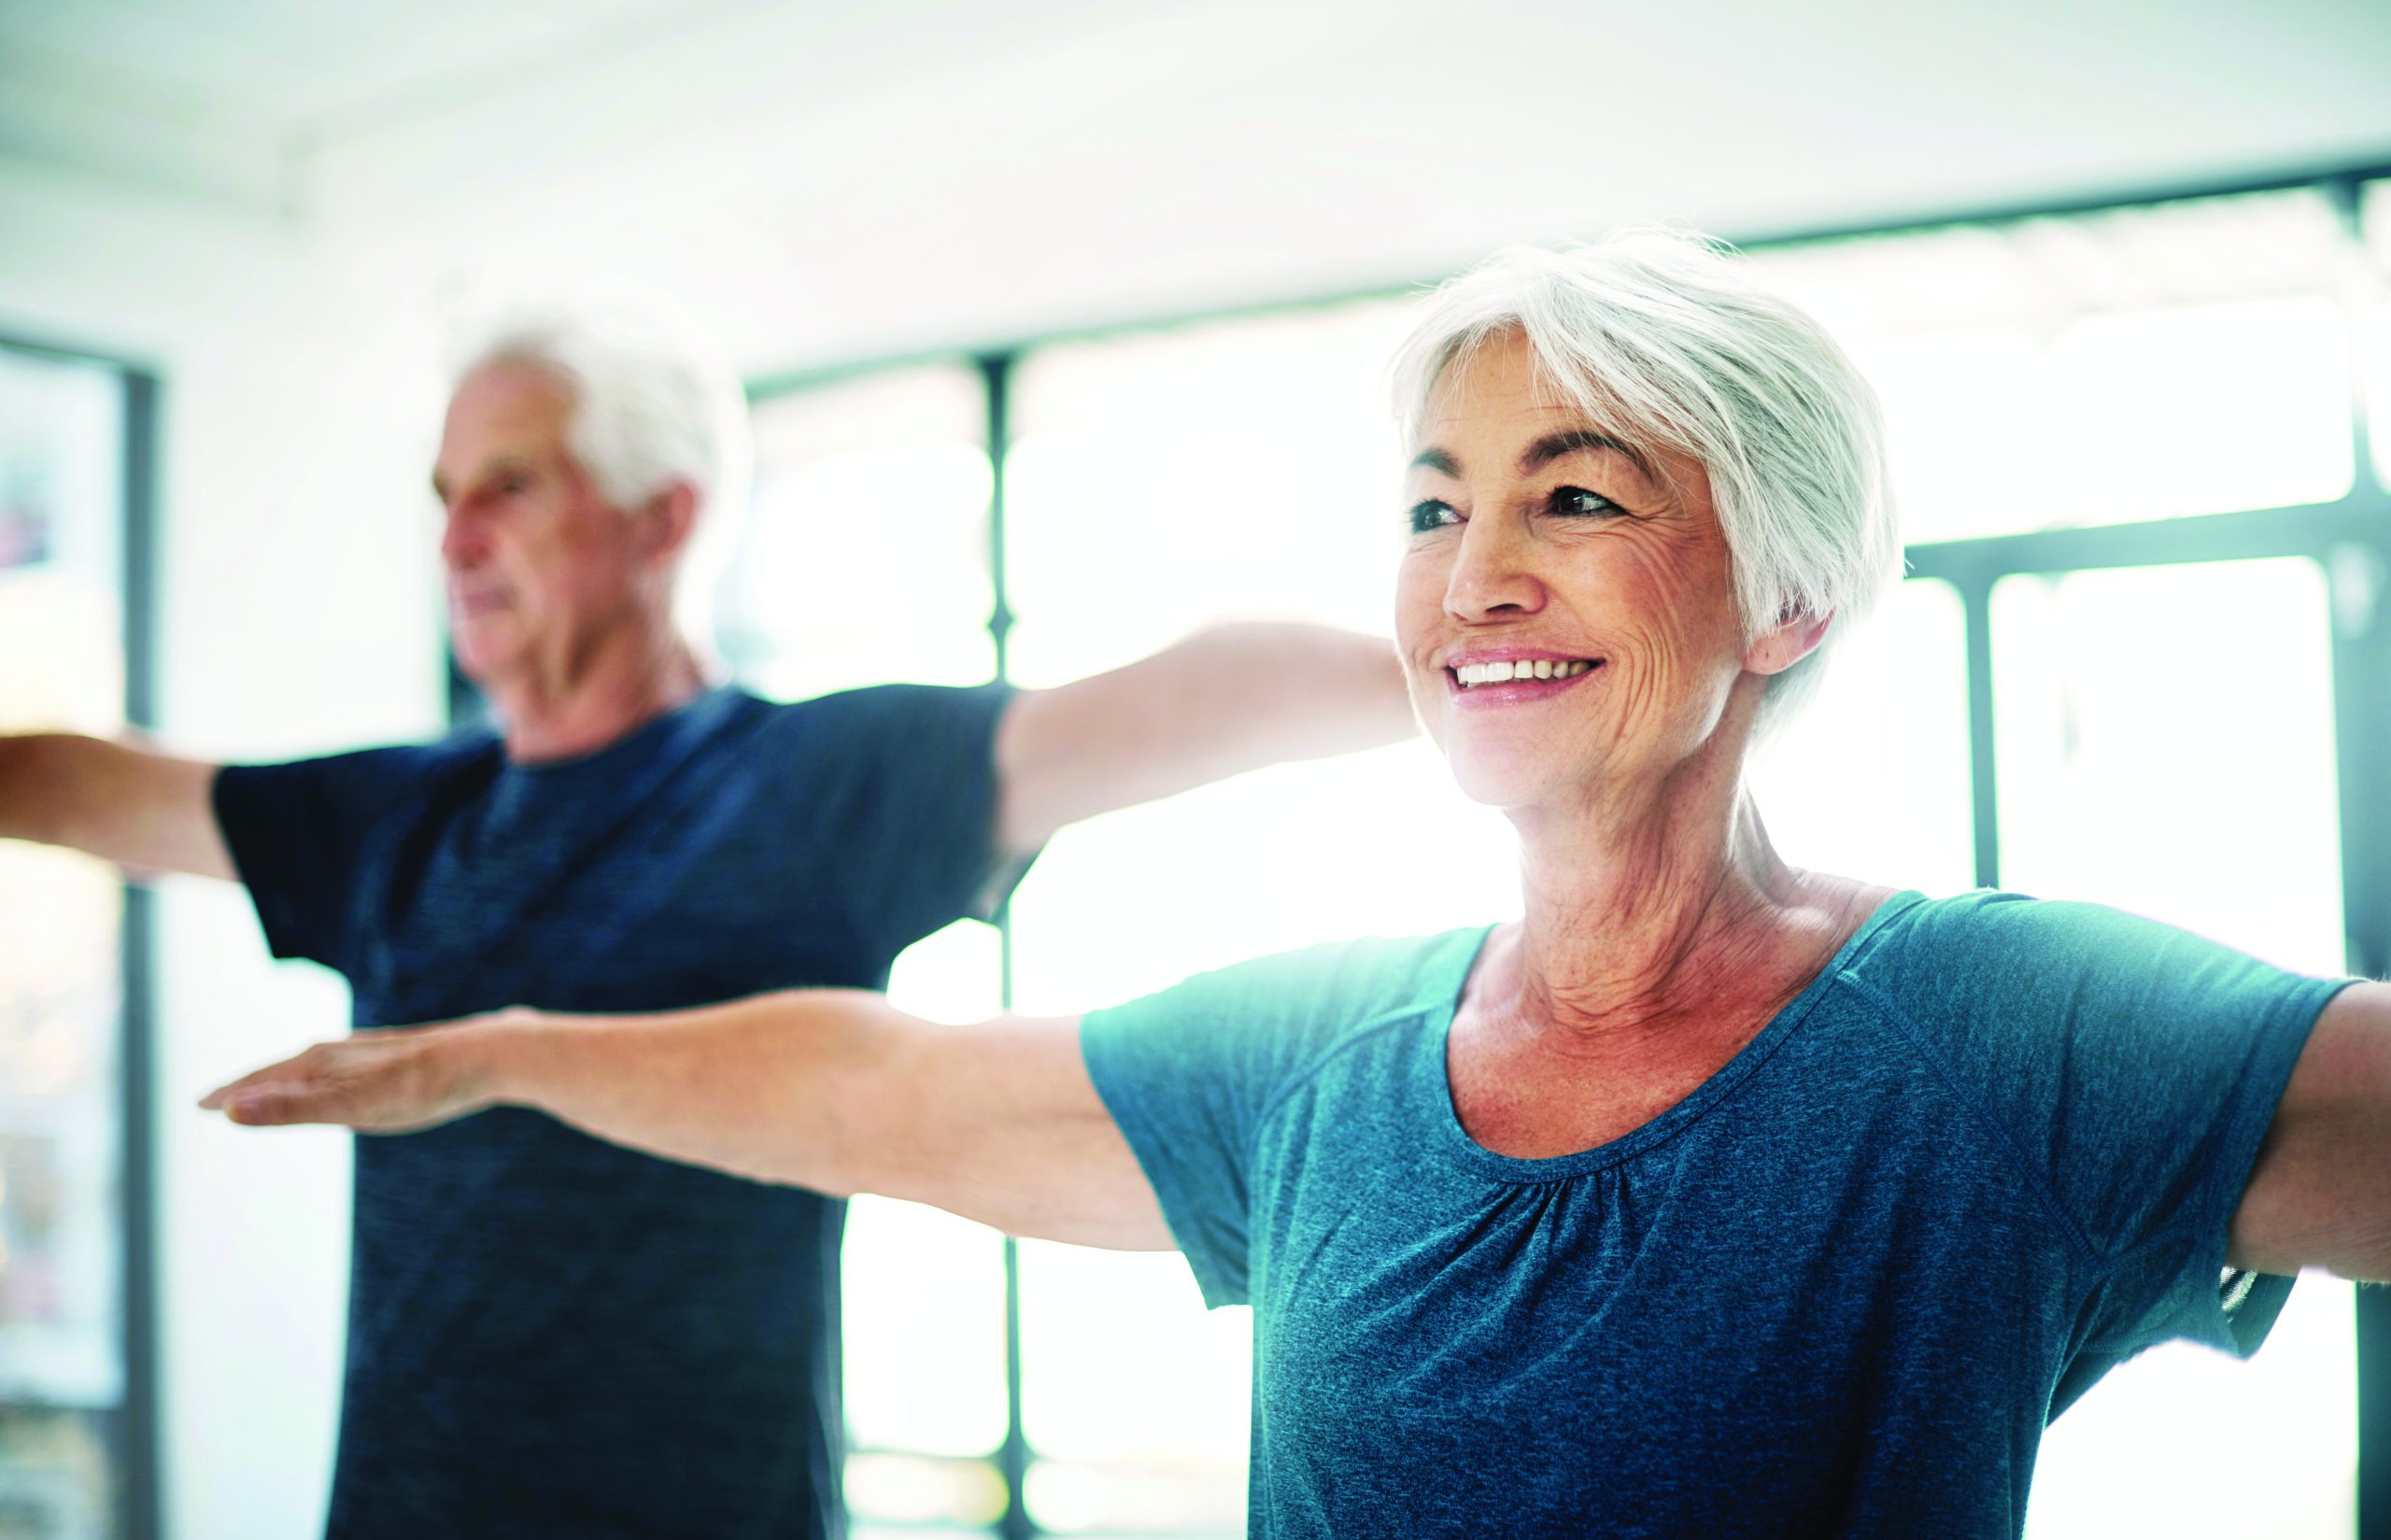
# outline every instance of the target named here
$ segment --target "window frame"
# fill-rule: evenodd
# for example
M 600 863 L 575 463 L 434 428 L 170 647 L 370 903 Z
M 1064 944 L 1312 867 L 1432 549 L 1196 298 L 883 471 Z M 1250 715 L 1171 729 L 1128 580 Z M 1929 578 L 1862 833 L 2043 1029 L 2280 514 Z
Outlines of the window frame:
M 121 1264 L 119 1322 L 125 1370 L 120 1406 L 102 1419 L 108 1434 L 116 1532 L 130 1540 L 157 1540 L 162 1532 L 158 1322 L 155 1013 L 158 926 L 155 895 L 146 883 L 121 879 L 122 906 L 119 941 L 119 1213 Z M 119 521 L 120 643 L 124 660 L 123 721 L 128 730 L 147 733 L 157 728 L 158 514 L 160 427 L 163 392 L 161 372 L 141 360 L 1 330 L 0 351 L 105 369 L 116 374 L 122 396 Z

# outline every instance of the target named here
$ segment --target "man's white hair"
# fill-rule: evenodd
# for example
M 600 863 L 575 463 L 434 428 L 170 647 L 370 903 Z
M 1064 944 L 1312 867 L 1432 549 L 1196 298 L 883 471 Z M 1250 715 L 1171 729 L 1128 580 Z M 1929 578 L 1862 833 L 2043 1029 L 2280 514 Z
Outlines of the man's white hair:
M 563 382 L 573 398 L 565 432 L 568 449 L 605 502 L 628 512 L 680 482 L 697 493 L 697 524 L 675 575 L 675 615 L 686 634 L 700 644 L 711 643 L 711 602 L 745 515 L 754 452 L 746 403 L 735 375 L 703 347 L 655 319 L 619 309 L 516 313 L 482 332 L 454 373 L 457 380 L 484 368 L 511 365 L 536 369 Z
M 1507 249 L 1438 289 L 1394 363 L 1395 400 L 1408 452 L 1416 451 L 1431 393 L 1442 374 L 1492 338 L 1521 333 L 1546 383 L 1595 425 L 1640 454 L 1666 449 L 1702 464 L 1728 547 L 1738 610 L 1748 640 L 1790 618 L 1832 617 L 1825 643 L 1768 683 L 1755 733 L 1763 737 L 1812 691 L 1833 643 L 1864 615 L 1900 570 L 1900 545 L 1875 395 L 1846 354 L 1813 318 L 1761 284 L 1748 262 L 1719 243 L 1685 233 L 1641 225 L 1622 230 L 1592 246 Z

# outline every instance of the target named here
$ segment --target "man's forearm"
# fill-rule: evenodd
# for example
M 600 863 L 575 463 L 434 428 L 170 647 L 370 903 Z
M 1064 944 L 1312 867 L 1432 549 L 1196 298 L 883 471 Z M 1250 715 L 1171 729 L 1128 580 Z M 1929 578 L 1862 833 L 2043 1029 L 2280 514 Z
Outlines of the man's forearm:
M 1066 824 L 1278 762 L 1327 756 L 1392 742 L 1417 730 L 1390 642 L 1312 624 L 1251 623 L 1217 627 L 1135 664 L 1064 686 L 1024 696 L 1012 704 L 999 737 L 997 756 L 1004 795 L 998 833 L 1008 849 L 1029 850 Z
M 0 736 L 0 838 L 54 844 L 63 842 L 64 808 L 62 787 L 72 771 L 73 740 L 58 734 Z
M 1254 623 L 1226 624 L 1200 633 L 1153 659 L 1186 694 L 1210 739 L 1238 760 L 1226 773 L 1291 759 L 1322 757 L 1385 744 L 1411 736 L 1417 728 L 1393 644 L 1388 639 L 1306 623 Z
M 23 840 L 77 849 L 139 872 L 175 871 L 232 880 L 237 875 L 216 819 L 210 793 L 218 768 L 78 734 L 0 736 L 0 839 Z

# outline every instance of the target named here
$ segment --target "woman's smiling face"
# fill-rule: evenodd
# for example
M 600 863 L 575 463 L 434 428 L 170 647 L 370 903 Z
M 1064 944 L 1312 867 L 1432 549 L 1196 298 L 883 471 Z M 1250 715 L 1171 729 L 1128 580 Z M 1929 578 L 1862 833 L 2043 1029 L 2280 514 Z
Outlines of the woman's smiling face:
M 1515 330 L 1490 338 L 1445 371 L 1431 395 L 1406 484 L 1407 549 L 1397 586 L 1396 636 L 1416 710 L 1470 798 L 1512 810 L 1599 795 L 1604 786 L 1666 776 L 1711 740 L 1749 662 L 1732 586 L 1729 555 L 1701 465 L 1683 456 L 1638 454 L 1620 444 L 1540 379 L 1527 340 Z

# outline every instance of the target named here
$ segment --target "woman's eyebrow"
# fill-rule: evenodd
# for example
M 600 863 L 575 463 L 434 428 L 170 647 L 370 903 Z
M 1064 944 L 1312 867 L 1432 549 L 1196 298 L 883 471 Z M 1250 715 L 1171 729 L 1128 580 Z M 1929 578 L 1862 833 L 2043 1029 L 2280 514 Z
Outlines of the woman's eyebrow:
M 1458 479 L 1461 473 L 1460 462 L 1450 453 L 1440 447 L 1431 446 L 1419 451 L 1409 462 L 1409 468 L 1426 468 L 1445 475 Z
M 1650 471 L 1642 455 L 1627 445 L 1606 434 L 1591 430 L 1579 429 L 1552 433 L 1537 439 L 1521 453 L 1519 464 L 1520 473 L 1531 474 L 1544 468 L 1556 459 L 1575 452 L 1607 452 L 1619 455 L 1648 478 Z

